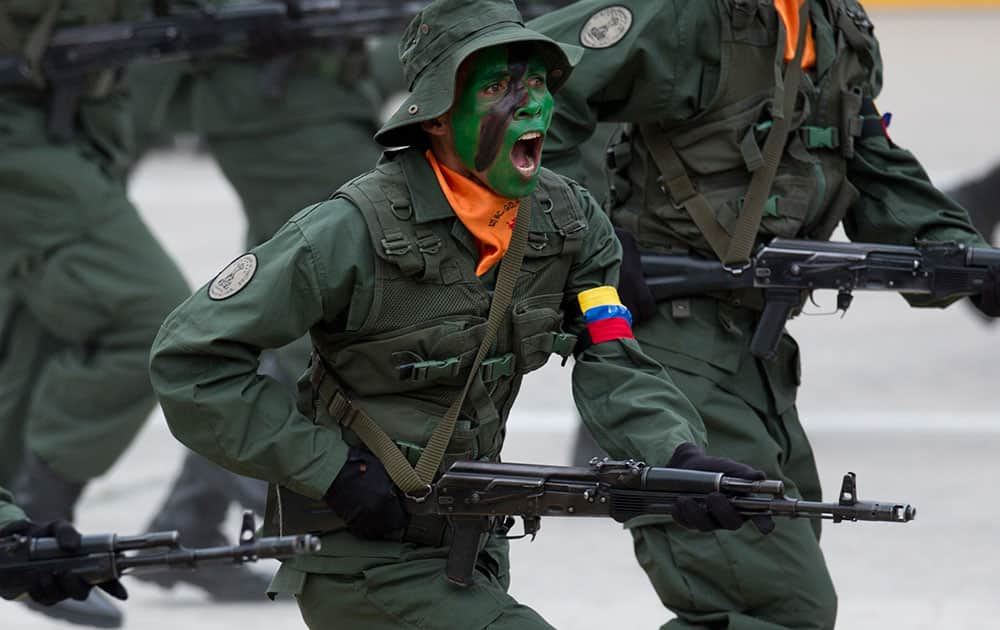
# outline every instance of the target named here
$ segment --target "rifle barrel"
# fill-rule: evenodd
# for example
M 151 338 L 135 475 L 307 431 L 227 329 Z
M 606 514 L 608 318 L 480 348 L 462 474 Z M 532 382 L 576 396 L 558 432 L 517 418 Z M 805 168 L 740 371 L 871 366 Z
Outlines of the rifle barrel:
M 846 505 L 785 498 L 779 499 L 765 499 L 750 497 L 736 497 L 731 499 L 732 504 L 745 514 L 769 514 L 774 516 L 819 518 L 837 521 L 908 522 L 915 518 L 916 509 L 908 504 L 872 501 L 859 501 Z

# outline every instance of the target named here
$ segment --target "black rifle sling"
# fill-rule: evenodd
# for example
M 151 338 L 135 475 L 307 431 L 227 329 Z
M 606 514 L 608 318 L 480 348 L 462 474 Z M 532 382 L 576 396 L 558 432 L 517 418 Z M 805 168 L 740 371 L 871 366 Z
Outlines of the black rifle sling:
M 802 74 L 801 62 L 809 23 L 809 1 L 805 0 L 799 10 L 799 31 L 794 58 L 787 64 L 783 79 L 776 80 L 772 117 L 774 121 L 762 150 L 762 165 L 752 175 L 739 220 L 731 237 L 720 223 L 708 200 L 695 188 L 680 157 L 672 146 L 668 133 L 657 123 L 640 124 L 640 131 L 661 175 L 664 192 L 668 193 L 673 202 L 686 210 L 717 257 L 727 265 L 742 265 L 749 259 L 761 222 L 765 205 L 787 140 L 799 84 Z M 787 32 L 783 21 L 779 20 L 778 56 L 783 54 Z
M 338 419 L 343 426 L 350 428 L 383 464 L 394 483 L 405 493 L 413 495 L 427 490 L 442 462 L 464 402 L 484 360 L 491 349 L 511 304 L 516 283 L 522 264 L 531 218 L 531 198 L 522 199 L 508 250 L 502 259 L 486 325 L 485 333 L 463 389 L 435 428 L 415 467 L 411 465 L 395 443 L 373 418 L 350 402 L 337 388 L 331 376 L 324 377 L 320 390 L 320 396 L 329 402 L 328 409 L 332 417 Z

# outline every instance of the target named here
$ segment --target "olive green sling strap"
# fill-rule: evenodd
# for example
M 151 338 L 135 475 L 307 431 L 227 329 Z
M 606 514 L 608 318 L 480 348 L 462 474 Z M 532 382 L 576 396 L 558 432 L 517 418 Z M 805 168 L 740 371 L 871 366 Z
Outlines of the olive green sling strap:
M 707 199 L 696 190 L 666 131 L 659 124 L 649 123 L 640 125 L 640 130 L 661 174 L 664 188 L 675 203 L 685 208 L 716 255 L 727 266 L 741 266 L 748 261 L 759 230 L 765 207 L 787 140 L 802 72 L 801 62 L 805 47 L 806 34 L 809 29 L 809 0 L 804 0 L 799 10 L 799 30 L 794 57 L 786 66 L 784 77 L 777 80 L 772 111 L 773 124 L 761 152 L 762 163 L 753 173 L 738 222 L 731 238 L 719 222 Z M 782 56 L 787 33 L 783 21 L 779 20 L 781 35 L 777 44 L 777 54 Z
M 350 428 L 383 464 L 394 483 L 407 495 L 416 496 L 427 491 L 442 462 L 464 402 L 484 360 L 492 348 L 512 300 L 517 278 L 521 269 L 531 217 L 531 200 L 528 196 L 520 205 L 509 247 L 501 262 L 486 324 L 486 331 L 462 391 L 436 426 L 415 467 L 411 465 L 389 435 L 364 411 L 352 405 L 349 400 L 339 389 L 331 377 L 325 377 L 319 387 L 321 399 L 328 402 L 328 412 L 346 428 Z
M 50 0 L 41 17 L 25 40 L 22 43 L 6 8 L 0 3 L 0 50 L 9 53 L 19 52 L 24 55 L 29 67 L 31 79 L 40 88 L 45 86 L 41 66 L 41 61 L 64 0 Z

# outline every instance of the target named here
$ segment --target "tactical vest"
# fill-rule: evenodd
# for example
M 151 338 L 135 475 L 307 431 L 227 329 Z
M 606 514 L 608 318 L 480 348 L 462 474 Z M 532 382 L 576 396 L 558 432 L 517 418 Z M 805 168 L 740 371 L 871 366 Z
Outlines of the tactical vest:
M 792 128 L 764 209 L 757 242 L 776 236 L 827 240 L 859 193 L 846 179 L 846 161 L 854 155 L 854 142 L 862 133 L 862 104 L 873 97 L 881 80 L 877 45 L 870 22 L 857 0 L 811 0 L 811 17 L 817 36 L 817 56 L 824 53 L 818 45 L 819 29 L 832 29 L 836 47 L 835 61 L 818 78 L 811 73 L 801 76 L 795 110 L 789 114 Z M 770 0 L 718 0 L 723 21 L 718 88 L 704 109 L 688 121 L 659 123 L 680 163 L 673 171 L 687 174 L 694 192 L 705 197 L 719 224 L 732 237 L 752 175 L 762 164 L 761 150 L 772 123 L 775 90 L 784 70 L 783 52 L 778 49 L 779 15 Z M 643 251 L 696 253 L 716 257 L 685 206 L 686 199 L 675 199 L 637 126 L 626 126 L 622 138 L 608 156 L 614 183 L 610 199 L 612 223 L 636 234 Z
M 376 253 L 374 297 L 366 320 L 357 331 L 345 333 L 315 328 L 311 333 L 315 348 L 314 375 L 321 370 L 334 380 L 350 403 L 374 418 L 414 465 L 435 426 L 461 390 L 484 335 L 492 291 L 474 272 L 479 256 L 454 238 L 463 231 L 455 217 L 417 224 L 414 220 L 406 173 L 426 169 L 425 178 L 434 176 L 420 154 L 409 152 L 346 184 L 336 193 L 361 209 Z M 568 275 L 588 227 L 574 191 L 561 177 L 543 170 L 533 197 L 532 219 L 524 260 L 514 294 L 510 314 L 469 393 L 443 465 L 459 459 L 496 460 L 502 444 L 505 422 L 523 375 L 544 365 L 553 353 L 567 358 L 576 344 L 576 336 L 562 332 L 564 291 Z M 335 425 L 344 418 L 333 418 L 314 390 L 304 410 L 319 423 Z M 347 426 L 342 430 L 348 442 L 358 445 L 358 437 Z

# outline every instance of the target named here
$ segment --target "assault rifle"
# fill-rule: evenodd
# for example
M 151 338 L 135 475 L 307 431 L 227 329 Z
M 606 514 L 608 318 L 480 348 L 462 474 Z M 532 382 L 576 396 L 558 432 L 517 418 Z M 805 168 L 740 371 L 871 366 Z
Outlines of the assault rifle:
M 595 458 L 587 468 L 508 463 L 456 462 L 431 487 L 426 497 L 405 499 L 410 514 L 446 516 L 452 526 L 452 539 L 446 568 L 448 580 L 463 586 L 471 584 L 477 555 L 496 518 L 504 517 L 503 534 L 513 525 L 513 516 L 520 516 L 524 523 L 524 535 L 513 537 L 536 536 L 543 516 L 609 517 L 619 522 L 645 515 L 670 515 L 676 501 L 684 496 L 702 502 L 709 493 L 721 491 L 741 514 L 829 519 L 833 521 L 880 521 L 903 523 L 914 519 L 916 511 L 911 505 L 858 500 L 855 474 L 845 474 L 838 503 L 824 503 L 784 497 L 784 482 L 774 480 L 754 481 L 724 476 L 720 473 L 647 466 L 643 462 L 599 460 Z
M 293 18 L 284 2 L 266 1 L 228 6 L 215 9 L 185 10 L 152 19 L 59 29 L 52 35 L 36 69 L 23 55 L 0 56 L 0 88 L 47 88 L 49 92 L 49 131 L 54 140 L 64 141 L 70 138 L 76 107 L 90 80 L 101 71 L 122 69 L 133 64 L 207 59 L 248 50 L 253 33 L 265 24 L 284 45 L 295 49 L 336 48 L 360 44 L 369 36 L 400 31 L 425 5 L 427 1 L 389 0 L 300 0 Z M 291 58 L 284 56 L 271 60 L 262 75 L 263 90 L 266 95 L 278 95 Z M 530 5 L 523 14 L 526 20 L 567 4 L 569 0 L 555 1 Z
M 710 292 L 754 288 L 763 289 L 763 310 L 749 348 L 755 356 L 766 359 L 773 358 L 786 322 L 793 310 L 800 307 L 805 294 L 821 289 L 838 290 L 837 310 L 847 312 L 855 290 L 895 291 L 906 294 L 925 294 L 939 300 L 980 294 L 989 280 L 991 267 L 1000 266 L 1000 249 L 971 247 L 951 242 L 918 242 L 916 246 L 909 246 L 800 240 L 776 238 L 759 248 L 746 267 L 734 269 L 712 260 L 676 255 L 642 255 L 642 264 L 647 283 L 654 297 L 660 300 L 703 295 Z
M 54 538 L 31 538 L 15 535 L 0 540 L 0 595 L 9 599 L 23 594 L 35 575 L 69 572 L 78 575 L 90 584 L 99 584 L 131 573 L 184 569 L 194 570 L 204 563 L 223 562 L 231 564 L 241 564 L 269 558 L 280 559 L 314 552 L 320 549 L 320 539 L 311 535 L 257 538 L 252 513 L 246 512 L 244 516 L 238 545 L 195 549 L 189 549 L 179 545 L 179 535 L 177 531 L 154 532 L 133 536 L 118 536 L 114 534 L 84 535 L 78 552 L 73 554 L 63 551 Z

